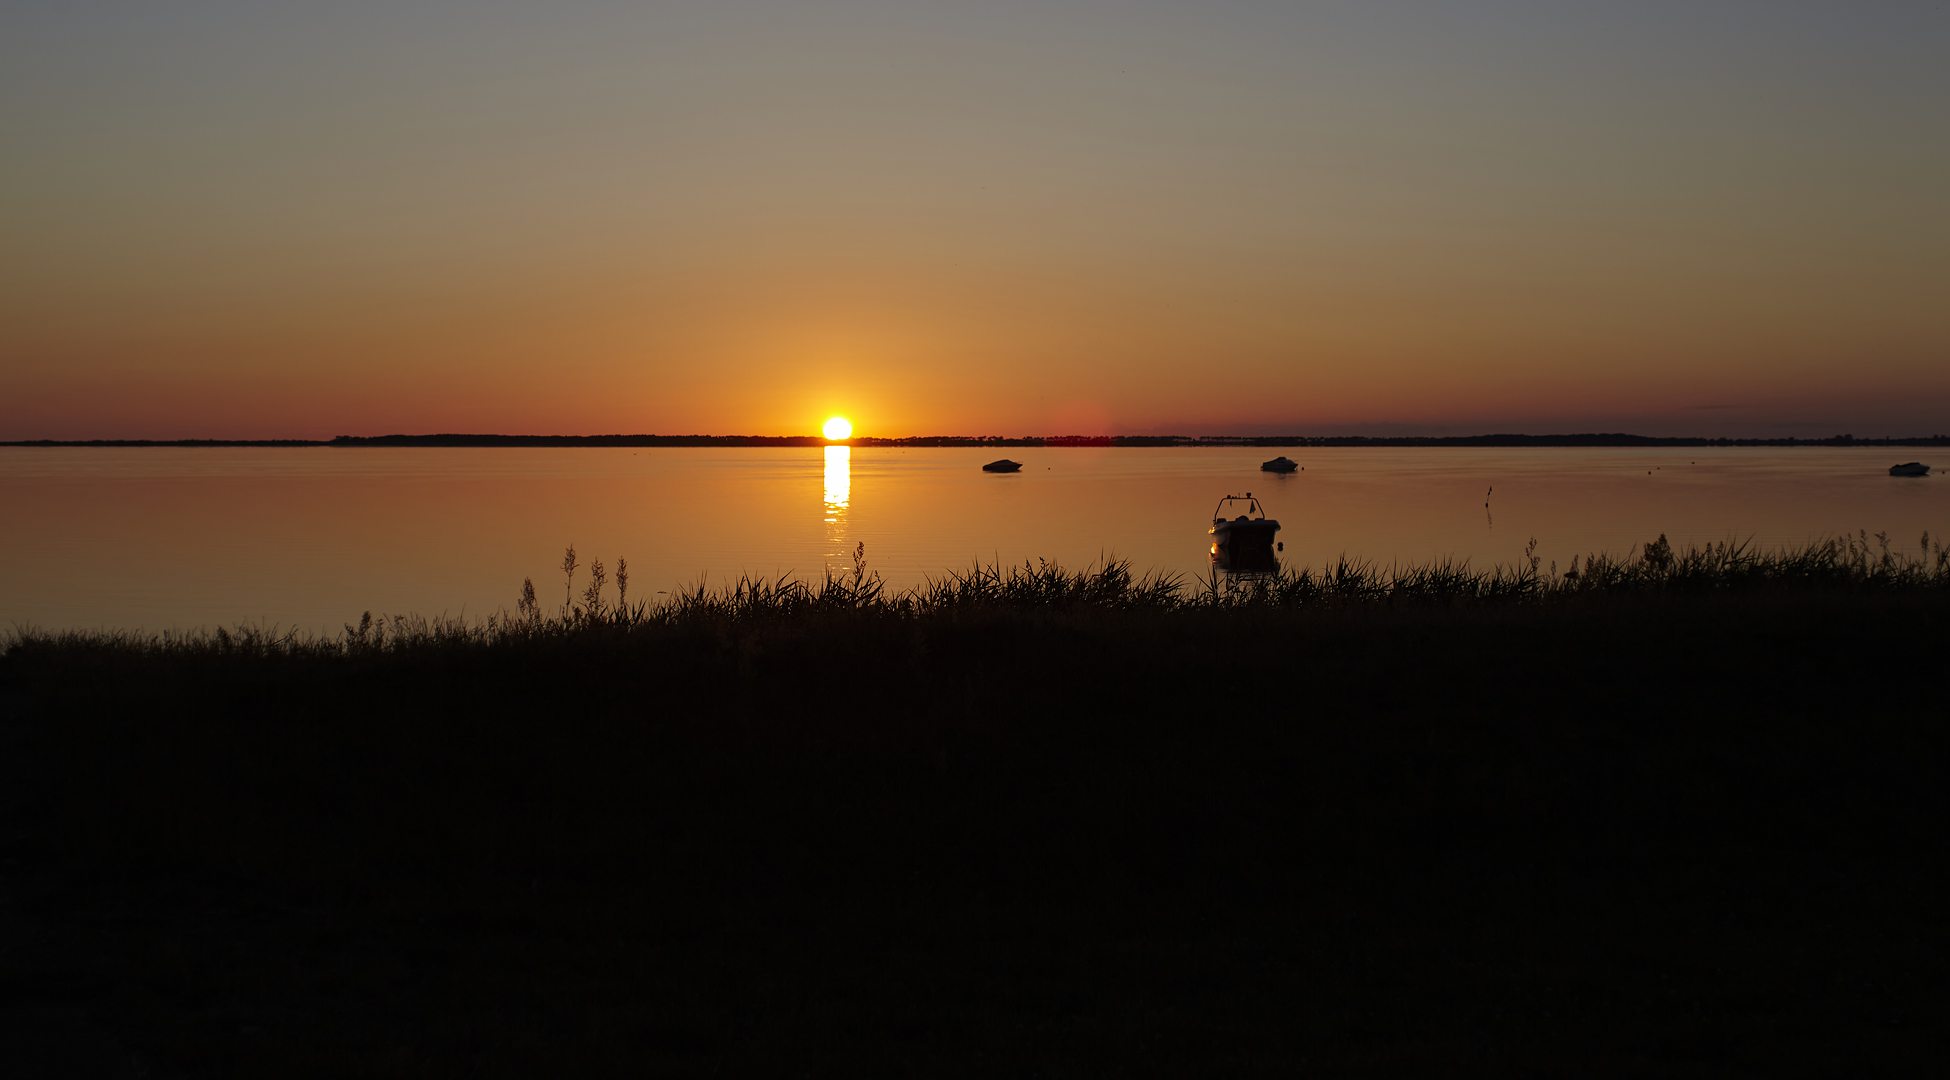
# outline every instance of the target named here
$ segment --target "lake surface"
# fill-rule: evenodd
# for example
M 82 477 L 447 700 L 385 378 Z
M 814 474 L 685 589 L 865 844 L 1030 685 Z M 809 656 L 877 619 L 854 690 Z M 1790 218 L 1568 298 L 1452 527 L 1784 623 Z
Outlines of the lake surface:
M 1207 569 L 1206 529 L 1219 496 L 1253 491 L 1281 523 L 1286 561 L 1320 565 L 1344 553 L 1383 564 L 1450 558 L 1480 566 L 1515 563 L 1533 536 L 1547 565 L 1597 550 L 1623 554 L 1664 532 L 1676 546 L 1733 539 L 1778 547 L 1864 529 L 1913 554 L 1923 531 L 1950 534 L 1950 482 L 1887 477 L 1887 466 L 1917 456 L 1904 448 L 1678 449 L 855 448 L 475 448 L 0 448 L 0 624 L 157 630 L 244 622 L 332 630 L 364 612 L 481 615 L 512 606 L 524 577 L 532 577 L 543 600 L 560 602 L 562 549 L 574 543 L 583 560 L 628 558 L 634 597 L 746 575 L 813 577 L 850 567 L 855 545 L 898 587 L 977 562 L 1046 559 L 1077 568 L 1118 556 L 1141 570 L 1202 574 Z M 1281 452 L 1298 459 L 1305 470 L 1285 477 L 1259 472 L 1258 462 Z M 1019 475 L 983 474 L 978 466 L 1003 452 L 1026 465 Z

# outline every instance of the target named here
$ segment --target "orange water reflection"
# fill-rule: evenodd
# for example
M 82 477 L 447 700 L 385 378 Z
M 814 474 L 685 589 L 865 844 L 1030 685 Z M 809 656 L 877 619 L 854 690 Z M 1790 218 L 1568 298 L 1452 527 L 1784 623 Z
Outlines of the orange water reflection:
M 829 525 L 842 521 L 850 499 L 851 489 L 850 447 L 843 445 L 825 446 L 824 500 L 826 515 L 825 520 Z
M 479 616 L 512 605 L 524 577 L 559 604 L 561 549 L 573 542 L 584 560 L 629 558 L 634 599 L 704 581 L 713 588 L 740 574 L 810 578 L 848 567 L 856 543 L 896 589 L 978 560 L 1016 563 L 1041 557 L 1079 568 L 1108 555 L 1129 558 L 1135 569 L 1203 574 L 1209 565 L 1207 530 L 1217 496 L 1251 489 L 1281 523 L 1287 566 L 1318 566 L 1344 554 L 1385 564 L 1451 557 L 1481 566 L 1516 563 L 1533 535 L 1545 566 L 1598 550 L 1624 554 L 1664 532 L 1675 545 L 1735 538 L 1773 547 L 1859 529 L 1889 531 L 1895 549 L 1914 552 L 1922 529 L 1950 534 L 1950 477 L 1889 478 L 1888 465 L 1930 452 L 1864 449 L 1302 450 L 1305 472 L 1275 477 L 1257 469 L 1268 453 L 1254 448 L 1021 449 L 1022 474 L 984 474 L 993 448 L 831 448 L 532 449 L 219 449 L 0 448 L 0 631 L 14 624 L 164 628 L 255 620 L 321 630 L 356 620 L 362 610 Z
M 827 543 L 825 555 L 830 565 L 833 560 L 843 560 L 851 555 L 847 548 L 847 514 L 851 497 L 851 447 L 846 445 L 829 445 L 824 448 L 824 497 L 823 504 Z

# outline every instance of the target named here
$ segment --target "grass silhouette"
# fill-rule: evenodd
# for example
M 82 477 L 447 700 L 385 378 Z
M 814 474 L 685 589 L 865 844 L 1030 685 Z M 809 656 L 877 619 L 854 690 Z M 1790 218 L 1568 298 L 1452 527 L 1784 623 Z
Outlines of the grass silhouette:
M 1935 543 L 1909 557 L 1864 534 L 1770 554 L 1735 544 L 1579 559 L 1575 568 L 1335 565 L 1287 572 L 1240 589 L 1102 567 L 982 566 L 893 591 L 864 562 L 815 582 L 748 579 L 646 603 L 573 557 L 554 611 L 525 584 L 513 613 L 479 621 L 368 617 L 327 638 L 242 627 L 179 635 L 15 631 L 0 661 L 5 817 L 0 879 L 31 929 L 8 955 L 4 1000 L 42 1002 L 155 1075 L 1286 1075 L 1309 1068 L 1345 1076 L 1484 1069 L 1625 1076 L 1824 1071 L 1906 1072 L 1942 1057 L 1949 934 L 1928 885 L 1950 756 L 1932 651 L 1950 629 L 1950 562 Z
M 654 602 L 629 602 L 627 560 L 618 560 L 615 600 L 608 600 L 606 567 L 596 559 L 578 590 L 577 573 L 584 566 L 572 545 L 563 555 L 564 603 L 545 612 L 531 578 L 519 590 L 515 612 L 475 620 L 407 615 L 373 617 L 370 611 L 334 637 L 248 625 L 156 634 L 93 630 L 46 631 L 17 627 L 0 640 L 1 654 L 23 659 L 79 652 L 126 656 L 345 657 L 472 648 L 509 648 L 568 639 L 586 643 L 701 627 L 749 627 L 841 619 L 914 621 L 917 625 L 976 613 L 1032 615 L 1124 613 L 1136 619 L 1258 610 L 1313 610 L 1327 607 L 1530 606 L 1642 601 L 1654 598 L 1812 594 L 1935 597 L 1950 589 L 1950 550 L 1924 532 L 1919 555 L 1893 549 L 1888 535 L 1863 533 L 1772 552 L 1731 541 L 1674 551 L 1663 535 L 1630 557 L 1586 555 L 1562 572 L 1544 570 L 1532 539 L 1522 562 L 1480 570 L 1452 561 L 1389 567 L 1346 557 L 1319 569 L 1291 566 L 1226 587 L 1217 574 L 1193 581 L 1176 574 L 1135 575 L 1128 561 L 1113 559 L 1084 571 L 1040 561 L 1020 566 L 982 565 L 946 573 L 909 590 L 893 591 L 867 564 L 862 543 L 850 573 L 826 573 L 820 581 L 742 577 L 715 591 L 701 584 Z

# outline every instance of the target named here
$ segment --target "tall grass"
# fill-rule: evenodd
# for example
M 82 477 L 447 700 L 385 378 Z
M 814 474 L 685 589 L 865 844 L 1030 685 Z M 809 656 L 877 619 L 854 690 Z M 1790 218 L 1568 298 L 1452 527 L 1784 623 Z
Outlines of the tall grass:
M 819 623 L 829 619 L 903 621 L 961 617 L 978 613 L 1109 613 L 1135 617 L 1183 612 L 1345 607 L 1587 604 L 1612 599 L 1819 590 L 1950 596 L 1950 548 L 1924 533 L 1918 554 L 1895 550 L 1887 534 L 1863 532 L 1772 551 L 1733 541 L 1675 550 L 1663 535 L 1625 558 L 1599 553 L 1544 568 L 1533 539 L 1521 561 L 1478 570 L 1464 560 L 1388 566 L 1345 556 L 1323 567 L 1286 567 L 1275 573 L 1230 579 L 1216 573 L 1193 579 L 1174 573 L 1139 574 L 1122 558 L 1074 571 L 1043 561 L 1007 566 L 993 563 L 945 573 L 906 590 L 891 589 L 857 546 L 850 571 L 826 572 L 819 581 L 743 576 L 715 590 L 702 583 L 655 601 L 629 600 L 627 561 L 617 560 L 613 594 L 601 560 L 584 565 L 572 546 L 562 561 L 564 601 L 546 611 L 531 578 L 523 581 L 514 610 L 479 618 L 365 615 L 338 634 L 322 635 L 247 625 L 149 635 L 130 631 L 13 629 L 0 639 L 0 654 L 24 654 L 48 648 L 85 652 L 283 657 L 358 656 L 615 636 L 688 629 Z

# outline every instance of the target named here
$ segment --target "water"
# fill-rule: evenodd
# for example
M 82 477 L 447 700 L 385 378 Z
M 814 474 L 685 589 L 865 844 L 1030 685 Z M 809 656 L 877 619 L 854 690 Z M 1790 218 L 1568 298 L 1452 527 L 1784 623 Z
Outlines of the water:
M 1013 476 L 980 472 L 996 449 L 830 449 L 452 449 L 0 448 L 0 626 L 178 628 L 242 622 L 330 630 L 364 612 L 482 615 L 513 604 L 523 577 L 532 577 L 544 601 L 560 602 L 562 549 L 573 542 L 584 561 L 629 559 L 633 598 L 744 574 L 813 576 L 850 567 L 855 545 L 896 586 L 978 561 L 1046 558 L 1077 568 L 1115 555 L 1143 570 L 1204 573 L 1209 518 L 1220 495 L 1252 491 L 1281 522 L 1286 560 L 1318 565 L 1344 553 L 1383 563 L 1453 558 L 1481 566 L 1516 563 L 1532 536 L 1546 564 L 1597 550 L 1623 554 L 1664 532 L 1675 545 L 1737 539 L 1776 547 L 1859 530 L 1890 532 L 1894 547 L 1914 552 L 1921 532 L 1950 533 L 1950 482 L 1887 477 L 1887 466 L 1910 457 L 1900 449 L 1505 449 L 1009 448 L 1026 468 Z M 1281 452 L 1300 460 L 1305 471 L 1284 477 L 1257 471 L 1258 462 Z

